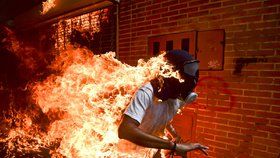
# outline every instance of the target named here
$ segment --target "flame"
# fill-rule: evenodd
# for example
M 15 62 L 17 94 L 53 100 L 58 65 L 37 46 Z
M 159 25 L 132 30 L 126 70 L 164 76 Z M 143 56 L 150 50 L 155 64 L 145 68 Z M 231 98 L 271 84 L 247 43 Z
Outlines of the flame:
M 50 9 L 54 8 L 56 4 L 55 5 L 55 0 L 47 0 L 47 1 L 42 3 L 42 8 L 43 6 L 41 14 L 46 14 Z
M 19 65 L 16 65 L 19 70 L 19 74 L 22 80 L 23 79 L 29 78 L 34 75 L 36 71 L 37 71 L 45 65 L 47 65 L 47 61 L 45 60 L 46 56 L 46 54 L 36 49 L 29 43 L 25 43 L 19 40 L 18 39 L 15 33 L 10 29 L 6 27 L 2 26 L 0 26 L 1 31 L 2 30 L 4 38 L 0 40 L 0 45 L 2 45 L 4 50 L 5 50 L 14 55 L 17 59 L 19 63 L 16 63 Z
M 11 130 L 5 139 L 0 139 L 0 142 L 6 142 L 8 151 L 14 151 L 16 147 L 21 152 L 31 151 L 40 152 L 48 149 L 49 153 L 52 157 L 80 158 L 95 157 L 144 157 L 143 153 L 126 153 L 118 150 L 118 142 L 117 129 L 123 112 L 133 96 L 136 90 L 150 80 L 160 75 L 167 77 L 180 78 L 178 71 L 174 72 L 171 65 L 167 64 L 164 58 L 164 54 L 151 58 L 146 62 L 140 59 L 137 66 L 131 66 L 123 63 L 115 58 L 115 53 L 111 52 L 100 55 L 95 55 L 89 50 L 82 48 L 76 48 L 68 47 L 66 50 L 60 53 L 49 67 L 54 73 L 43 81 L 32 85 L 32 97 L 35 103 L 39 106 L 41 111 L 47 116 L 50 121 L 49 125 L 46 131 L 40 130 L 38 126 L 32 123 L 30 116 L 17 116 L 14 118 L 20 118 L 25 120 L 23 124 Z

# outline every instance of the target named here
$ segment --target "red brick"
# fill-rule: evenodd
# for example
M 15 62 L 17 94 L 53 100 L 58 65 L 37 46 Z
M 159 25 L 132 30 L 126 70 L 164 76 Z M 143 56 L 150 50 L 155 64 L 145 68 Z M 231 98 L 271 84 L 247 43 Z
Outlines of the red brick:
M 144 7 L 152 4 L 151 3 L 150 1 L 145 1 L 143 2 L 137 3 L 136 6 L 138 8 Z
M 257 43 L 251 42 L 253 43 L 246 43 L 248 44 L 244 43 L 237 43 L 234 45 L 234 49 L 239 50 L 237 51 L 241 51 L 244 50 L 242 51 L 247 50 L 259 50 L 261 46 L 261 43 Z
M 226 149 L 219 148 L 215 148 L 214 150 L 216 154 L 214 157 L 220 157 L 218 158 L 223 157 L 225 157 L 227 154 L 227 156 L 232 154 L 230 152 L 230 151 Z
M 245 77 L 245 82 L 248 83 L 260 83 L 258 84 L 263 83 L 273 83 L 273 79 L 271 78 L 267 78 L 253 77 L 247 77 L 246 79 Z
M 265 138 L 269 137 L 268 136 L 268 132 L 261 131 L 253 128 L 249 129 L 241 129 L 241 133 L 243 133 L 245 135 L 251 135 L 260 137 Z
M 255 64 L 249 64 L 246 68 L 246 69 L 251 70 L 270 70 L 274 69 L 274 64 L 270 63 L 257 63 Z M 271 39 L 262 39 L 265 41 L 269 41 Z M 270 38 L 269 36 L 268 38 Z M 260 40 L 259 42 L 261 42 Z
M 271 43 L 262 43 L 262 47 L 260 48 L 265 49 L 276 49 L 280 47 L 280 42 L 274 42 L 276 43 L 269 42 Z
M 175 21 L 171 21 L 173 22 L 161 23 L 161 27 L 171 27 L 172 30 L 177 24 L 177 22 Z
M 253 2 L 251 3 L 247 3 L 240 5 L 235 6 L 236 9 L 238 10 L 242 10 L 247 9 L 245 10 L 249 9 L 252 10 L 254 8 L 258 8 L 262 7 L 262 2 Z
M 257 98 L 257 103 L 264 104 L 279 105 L 280 105 L 280 100 L 271 98 L 272 99 L 261 98 Z
M 177 19 L 177 21 L 187 18 L 187 15 L 185 14 L 180 14 L 178 15 L 177 15 L 169 17 L 168 18 L 169 21 L 176 21 Z M 180 29 L 179 28 L 179 30 L 180 30 Z
M 157 9 L 161 7 L 161 4 L 153 4 L 148 6 L 147 5 L 146 10 L 152 10 Z
M 259 84 L 258 87 L 259 90 L 263 90 L 274 91 L 279 91 L 280 87 L 280 86 L 276 85 L 266 84 Z M 269 78 L 266 80 L 271 80 Z
M 280 109 L 279 105 L 277 106 L 272 106 L 271 111 L 271 112 L 280 113 Z
M 269 133 L 269 138 L 272 139 L 276 140 L 280 140 L 280 133 L 279 132 L 277 133 Z
M 206 108 L 212 111 L 216 111 L 219 112 L 217 111 L 222 112 L 227 112 L 231 110 L 231 108 L 227 106 L 226 107 L 224 106 L 217 106 L 219 105 L 215 106 L 208 107 Z
M 168 10 L 168 8 L 166 7 L 164 8 L 159 8 L 152 10 L 152 14 L 159 14 L 165 12 L 169 11 Z
M 245 11 L 235 10 L 231 12 L 227 12 L 223 14 L 222 15 L 223 20 L 224 19 L 233 18 L 242 17 L 246 16 L 246 12 Z
M 252 70 L 254 71 L 248 71 L 250 70 L 243 69 L 242 71 L 242 75 L 250 77 L 255 76 L 259 76 L 259 75 L 258 71 Z
M 268 150 L 267 151 L 271 153 L 275 153 L 278 154 L 279 152 L 279 147 L 274 147 L 268 146 Z
M 215 147 L 226 148 L 226 144 L 224 143 L 222 143 L 210 140 L 204 140 L 204 143 L 208 145 L 206 146 Z
M 243 121 L 248 122 L 252 122 L 253 123 L 265 125 L 266 124 L 270 121 L 269 120 L 265 118 L 253 117 L 248 116 L 244 116 L 242 119 Z
M 232 126 L 243 128 L 253 128 L 256 126 L 252 123 L 246 122 L 230 121 L 229 120 L 229 125 Z
M 146 29 L 149 30 L 158 29 L 159 27 L 159 25 L 155 24 L 153 25 L 146 26 Z
M 241 4 L 247 2 L 247 0 L 231 0 L 223 2 L 223 6 L 234 5 Z
M 272 93 L 270 92 L 254 91 L 248 90 L 244 90 L 244 95 L 247 96 L 263 97 L 271 97 L 272 95 Z
M 160 24 L 166 22 L 168 22 L 168 18 L 166 16 L 165 18 L 155 19 L 157 20 L 152 20 L 152 24 Z
M 198 11 L 198 7 L 189 7 L 185 9 L 181 9 L 179 13 L 182 14 L 187 13 L 194 12 Z
M 256 100 L 258 99 L 251 97 L 246 97 L 236 96 L 235 98 L 237 102 L 250 103 L 256 103 Z
M 209 0 L 195 0 L 197 1 L 189 2 L 189 6 L 193 6 L 205 4 L 209 2 Z
M 275 133 L 280 131 L 280 127 L 271 126 L 267 125 L 258 125 L 257 124 L 256 129 L 269 132 Z
M 224 131 L 232 132 L 236 133 L 240 133 L 241 129 L 240 131 L 240 128 L 236 127 L 232 127 L 224 125 L 216 125 L 216 129 Z
M 280 96 L 280 93 L 273 92 L 273 98 L 278 98 L 279 100 Z
M 258 157 L 263 158 L 267 157 L 268 158 L 275 158 L 279 155 L 275 154 L 266 152 L 258 150 L 253 150 L 253 153 L 254 157 Z
M 260 110 L 269 111 L 270 107 L 269 105 L 263 104 L 256 104 L 248 103 L 244 103 L 243 106 L 243 108 L 249 109 Z
M 221 7 L 221 2 L 217 2 L 219 3 L 212 3 L 205 5 L 200 6 L 199 9 L 201 10 L 208 9 L 217 8 Z
M 168 1 L 164 3 L 162 3 L 163 8 L 164 7 L 170 7 L 170 6 L 178 4 L 178 0 L 170 0 L 172 1 Z M 181 3 L 181 5 L 182 5 L 182 4 Z
M 230 114 L 222 113 L 218 113 L 217 116 L 218 117 L 225 119 L 232 120 L 241 120 L 241 116 L 240 115 Z
M 256 111 L 256 116 L 267 118 L 276 118 L 277 119 L 278 118 L 279 120 L 280 116 L 280 113 L 267 112 L 261 111 Z
M 279 24 L 275 21 L 264 22 L 260 21 L 260 22 L 249 24 L 248 23 L 248 28 L 251 29 L 268 28 L 275 27 L 279 26 L 277 25 Z
M 148 16 L 145 17 L 146 20 L 152 20 L 159 19 L 161 17 L 157 14 L 153 15 L 155 14 Z
M 207 11 L 202 11 L 190 13 L 188 15 L 189 17 L 193 17 L 204 16 L 209 14 L 209 13 L 208 9 Z
M 234 11 L 234 8 L 231 6 L 227 7 L 217 8 L 210 10 L 211 15 L 212 14 L 216 14 L 229 13 Z
M 238 82 L 240 83 L 229 83 L 229 87 L 231 88 L 242 89 L 257 89 L 257 86 L 259 85 L 255 84 L 242 83 Z
M 188 8 L 187 3 L 188 2 L 183 2 L 185 3 L 181 3 L 176 5 L 169 6 L 169 10 L 178 10 L 186 8 Z
M 215 118 L 202 116 L 200 115 L 198 115 L 197 119 L 200 120 L 214 123 L 223 124 L 227 124 L 228 122 L 228 120 L 224 119 Z
M 144 8 L 140 8 L 132 9 L 132 14 L 137 14 L 138 13 L 145 12 L 145 8 L 143 7 Z
M 217 105 L 217 107 L 221 107 L 228 108 L 230 110 L 232 110 L 232 108 L 240 108 L 241 107 L 241 103 L 236 103 L 234 99 L 231 98 L 231 100 L 218 100 Z
M 205 128 L 204 127 L 204 132 L 210 134 L 222 136 L 226 136 L 227 134 L 228 133 L 218 130 L 211 129 Z
M 203 132 L 199 133 L 198 132 L 197 137 L 199 137 L 205 139 L 215 140 L 214 139 L 214 135 L 213 135 L 206 133 L 201 133 Z
M 143 22 L 139 22 L 138 21 L 137 26 L 144 26 L 152 24 L 151 23 L 151 21 L 141 21 Z
M 275 63 L 273 64 L 278 63 L 280 62 L 280 59 L 277 55 L 272 57 L 267 57 L 267 62 L 270 63 Z M 275 51 L 274 52 L 275 54 Z
M 201 120 L 197 120 L 196 125 L 199 127 L 205 127 L 213 129 L 215 129 L 216 125 L 212 123 L 200 121 Z
M 232 108 L 230 111 L 234 113 L 236 113 L 242 115 L 255 115 L 255 110 L 251 110 L 236 108 Z M 245 104 L 244 102 L 243 104 Z
M 267 56 L 274 56 L 274 51 L 272 50 L 259 50 L 255 51 L 246 51 L 246 56 L 252 56 L 258 54 L 258 55 Z
M 197 113 L 200 115 L 207 116 L 216 117 L 216 112 L 205 110 L 199 110 Z
M 252 143 L 252 148 L 255 149 L 266 151 L 267 147 L 265 145 L 255 144 L 257 143 Z
M 279 0 L 267 0 L 269 1 L 264 1 L 264 6 L 273 6 L 279 4 L 280 4 Z
M 230 31 L 228 32 L 235 31 L 242 31 L 247 29 L 247 25 L 245 24 L 238 25 L 240 24 L 236 25 L 229 25 L 224 27 L 226 31 Z M 232 40 L 227 40 L 227 43 L 230 44 L 235 44 L 232 42 L 234 42 L 238 39 L 234 39 L 234 41 Z
M 275 147 L 279 146 L 279 142 L 275 140 L 268 139 L 255 137 L 254 136 L 253 141 L 254 143 L 263 144 L 269 146 L 275 146 Z
M 225 100 L 229 100 L 230 96 L 227 94 L 222 94 L 220 93 L 219 95 L 209 92 L 207 95 L 207 96 L 210 100 L 210 97 L 212 99 Z
M 175 11 L 163 12 L 165 13 L 161 14 L 162 17 L 171 16 L 178 15 L 178 11 L 176 9 Z
M 251 9 L 247 11 L 247 14 L 250 15 L 265 14 L 276 13 L 277 11 L 277 7 L 260 7 L 256 9 Z
M 274 78 L 274 82 L 273 83 L 277 85 L 280 85 L 280 79 L 276 78 Z
M 232 139 L 224 137 L 216 136 L 215 139 L 217 141 L 223 142 L 228 144 L 229 142 L 229 144 L 238 145 L 239 141 L 235 139 Z
M 212 15 L 214 16 L 209 16 L 201 17 L 200 16 L 199 21 L 208 21 L 213 22 L 222 18 L 221 17 L 220 15 Z
M 252 136 L 244 134 L 230 133 L 228 133 L 228 138 L 230 138 L 244 141 L 249 142 L 253 141 L 252 140 Z
M 147 31 L 141 31 L 137 32 L 137 36 L 147 35 L 151 34 L 151 31 L 149 30 Z
M 140 18 L 136 18 L 132 19 L 132 22 L 134 23 L 141 22 L 142 22 L 146 19 L 143 17 L 138 17 Z
M 275 126 L 279 126 L 280 128 L 280 120 L 270 120 L 270 124 Z
M 202 127 L 196 127 L 196 132 L 201 133 L 205 132 L 204 131 L 204 128 Z

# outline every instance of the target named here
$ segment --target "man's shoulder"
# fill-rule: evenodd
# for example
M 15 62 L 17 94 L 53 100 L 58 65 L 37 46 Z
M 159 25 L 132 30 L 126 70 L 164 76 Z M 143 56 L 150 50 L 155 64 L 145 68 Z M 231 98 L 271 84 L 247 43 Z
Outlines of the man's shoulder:
M 148 94 L 148 95 L 152 95 L 153 93 L 153 88 L 150 82 L 147 83 L 138 90 L 141 91 L 142 91 Z

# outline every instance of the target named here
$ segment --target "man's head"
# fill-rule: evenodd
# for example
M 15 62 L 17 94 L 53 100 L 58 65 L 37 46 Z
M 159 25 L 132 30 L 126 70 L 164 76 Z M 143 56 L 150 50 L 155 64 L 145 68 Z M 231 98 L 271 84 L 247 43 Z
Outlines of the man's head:
M 163 78 L 163 85 L 159 91 L 155 93 L 157 97 L 162 100 L 166 100 L 169 98 L 180 98 L 184 100 L 192 92 L 195 87 L 198 80 L 199 74 L 198 64 L 199 62 L 192 57 L 188 52 L 181 50 L 172 50 L 167 52 L 165 56 L 168 62 L 174 66 L 174 69 L 179 71 L 180 75 L 184 81 L 185 82 L 181 82 L 177 79 L 172 77 L 170 78 Z

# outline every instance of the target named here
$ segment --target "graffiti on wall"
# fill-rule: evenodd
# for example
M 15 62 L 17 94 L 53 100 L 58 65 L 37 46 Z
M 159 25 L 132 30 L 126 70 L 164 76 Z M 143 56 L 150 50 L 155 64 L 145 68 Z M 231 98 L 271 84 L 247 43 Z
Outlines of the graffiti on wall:
M 243 68 L 249 64 L 256 63 L 262 63 L 267 62 L 268 59 L 266 58 L 259 58 L 253 57 L 255 58 L 239 58 L 235 59 L 235 69 L 233 73 L 235 74 L 239 74 L 241 73 Z
M 197 106 L 201 108 L 218 111 L 230 111 L 235 104 L 236 100 L 232 92 L 229 88 L 229 85 L 223 78 L 214 76 L 204 76 L 206 77 L 201 77 L 197 85 L 197 87 L 199 91 L 199 96 L 205 101 L 202 103 L 196 103 Z

